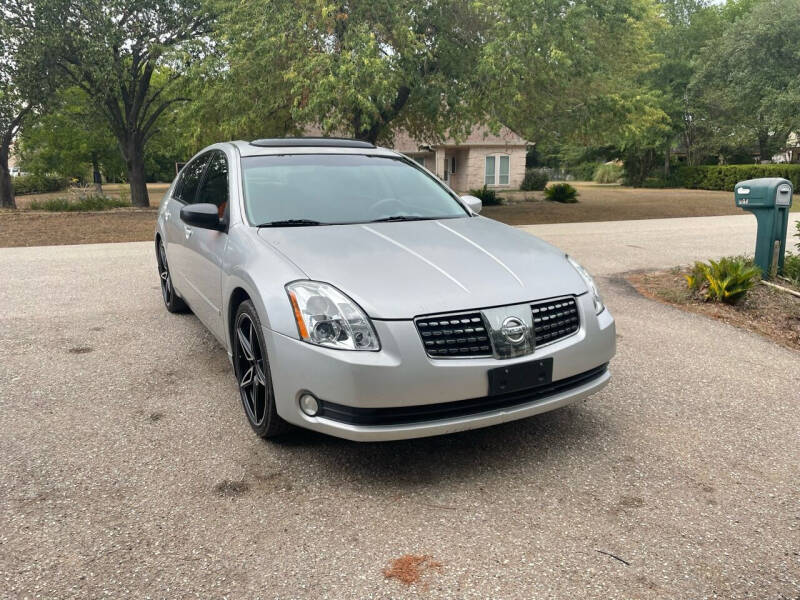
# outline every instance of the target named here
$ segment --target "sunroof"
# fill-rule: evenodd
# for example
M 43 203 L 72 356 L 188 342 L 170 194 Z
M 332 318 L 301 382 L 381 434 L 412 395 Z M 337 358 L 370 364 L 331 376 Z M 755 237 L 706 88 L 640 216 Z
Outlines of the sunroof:
M 373 144 L 360 140 L 346 138 L 324 137 L 303 137 L 299 138 L 267 138 L 255 140 L 249 143 L 258 147 L 320 147 L 318 146 L 331 147 L 360 148 L 376 148 Z

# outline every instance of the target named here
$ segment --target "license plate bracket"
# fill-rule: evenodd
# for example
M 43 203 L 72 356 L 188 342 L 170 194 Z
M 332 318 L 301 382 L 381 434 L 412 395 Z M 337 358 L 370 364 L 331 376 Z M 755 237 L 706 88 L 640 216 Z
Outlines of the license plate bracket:
M 489 391 L 489 396 L 514 392 L 549 384 L 552 380 L 553 357 L 495 368 L 488 371 Z

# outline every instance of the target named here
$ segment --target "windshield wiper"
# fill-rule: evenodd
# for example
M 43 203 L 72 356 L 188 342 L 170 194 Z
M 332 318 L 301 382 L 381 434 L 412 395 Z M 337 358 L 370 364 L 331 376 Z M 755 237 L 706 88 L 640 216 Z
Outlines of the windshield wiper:
M 432 217 L 414 216 L 402 215 L 393 216 L 377 219 L 369 221 L 373 223 L 382 222 L 407 221 L 432 220 L 436 218 Z
M 258 227 L 282 227 L 305 226 L 310 226 L 325 225 L 327 224 L 315 220 L 303 219 L 290 219 L 286 220 L 281 220 L 268 222 L 258 225 Z

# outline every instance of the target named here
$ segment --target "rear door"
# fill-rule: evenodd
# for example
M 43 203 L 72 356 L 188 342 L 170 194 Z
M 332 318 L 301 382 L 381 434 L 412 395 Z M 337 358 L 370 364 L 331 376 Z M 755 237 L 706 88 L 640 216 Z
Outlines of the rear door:
M 186 267 L 186 253 L 187 227 L 180 218 L 180 211 L 183 206 L 194 202 L 208 161 L 211 153 L 205 153 L 187 164 L 183 168 L 169 200 L 166 213 L 167 259 L 174 285 L 181 295 L 193 308 L 196 301 L 192 296 L 192 291 L 187 284 L 185 275 Z
M 195 313 L 220 340 L 224 340 L 224 328 L 221 311 L 222 303 L 222 261 L 228 238 L 227 232 L 193 227 L 183 224 L 186 228 L 185 243 L 186 248 L 184 273 L 187 285 L 197 300 L 191 305 Z M 220 218 L 227 223 L 229 211 L 229 171 L 228 162 L 224 152 L 216 150 L 211 153 L 204 175 L 195 198 L 195 203 L 210 203 L 217 207 Z

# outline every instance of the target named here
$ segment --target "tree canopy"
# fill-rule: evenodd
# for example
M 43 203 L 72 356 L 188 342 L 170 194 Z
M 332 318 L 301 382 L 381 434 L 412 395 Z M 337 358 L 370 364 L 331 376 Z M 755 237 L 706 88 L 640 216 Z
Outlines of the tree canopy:
M 59 0 L 62 15 L 59 43 L 58 64 L 67 82 L 83 90 L 93 101 L 116 138 L 126 165 L 133 206 L 149 206 L 149 201 L 145 179 L 145 148 L 150 139 L 158 132 L 160 123 L 174 105 L 188 99 L 175 94 L 175 85 L 188 65 L 200 57 L 205 46 L 204 36 L 209 29 L 212 21 L 210 14 L 200 2 L 192 0 L 169 1 L 161 0 Z
M 800 129 L 800 0 L 764 0 L 752 5 L 752 10 L 730 22 L 720 37 L 706 47 L 697 59 L 697 69 L 691 84 L 691 93 L 696 96 L 704 111 L 717 144 L 721 146 L 732 140 L 754 145 L 761 160 L 767 160 L 785 144 L 789 134 Z
M 53 56 L 54 48 L 51 27 L 55 21 L 55 14 L 50 5 L 24 0 L 4 0 L 0 13 L 0 207 L 15 207 L 15 202 L 10 178 L 9 163 L 10 149 L 26 118 L 45 107 L 56 86 L 56 81 L 53 71 Z
M 297 134 L 309 129 L 389 144 L 399 130 L 429 141 L 464 136 L 475 124 L 506 125 L 537 145 L 539 155 L 571 162 L 624 159 L 630 183 L 655 178 L 667 182 L 676 155 L 690 164 L 771 158 L 800 127 L 800 25 L 800 0 L 729 0 L 723 6 L 709 0 L 393 0 L 121 0 L 5 0 L 0 29 L 0 202 L 12 203 L 7 165 L 11 142 L 21 134 L 22 159 L 32 168 L 79 176 L 93 166 L 128 179 L 134 205 L 147 206 L 146 178 L 171 178 L 172 166 L 205 145 L 219 140 Z

